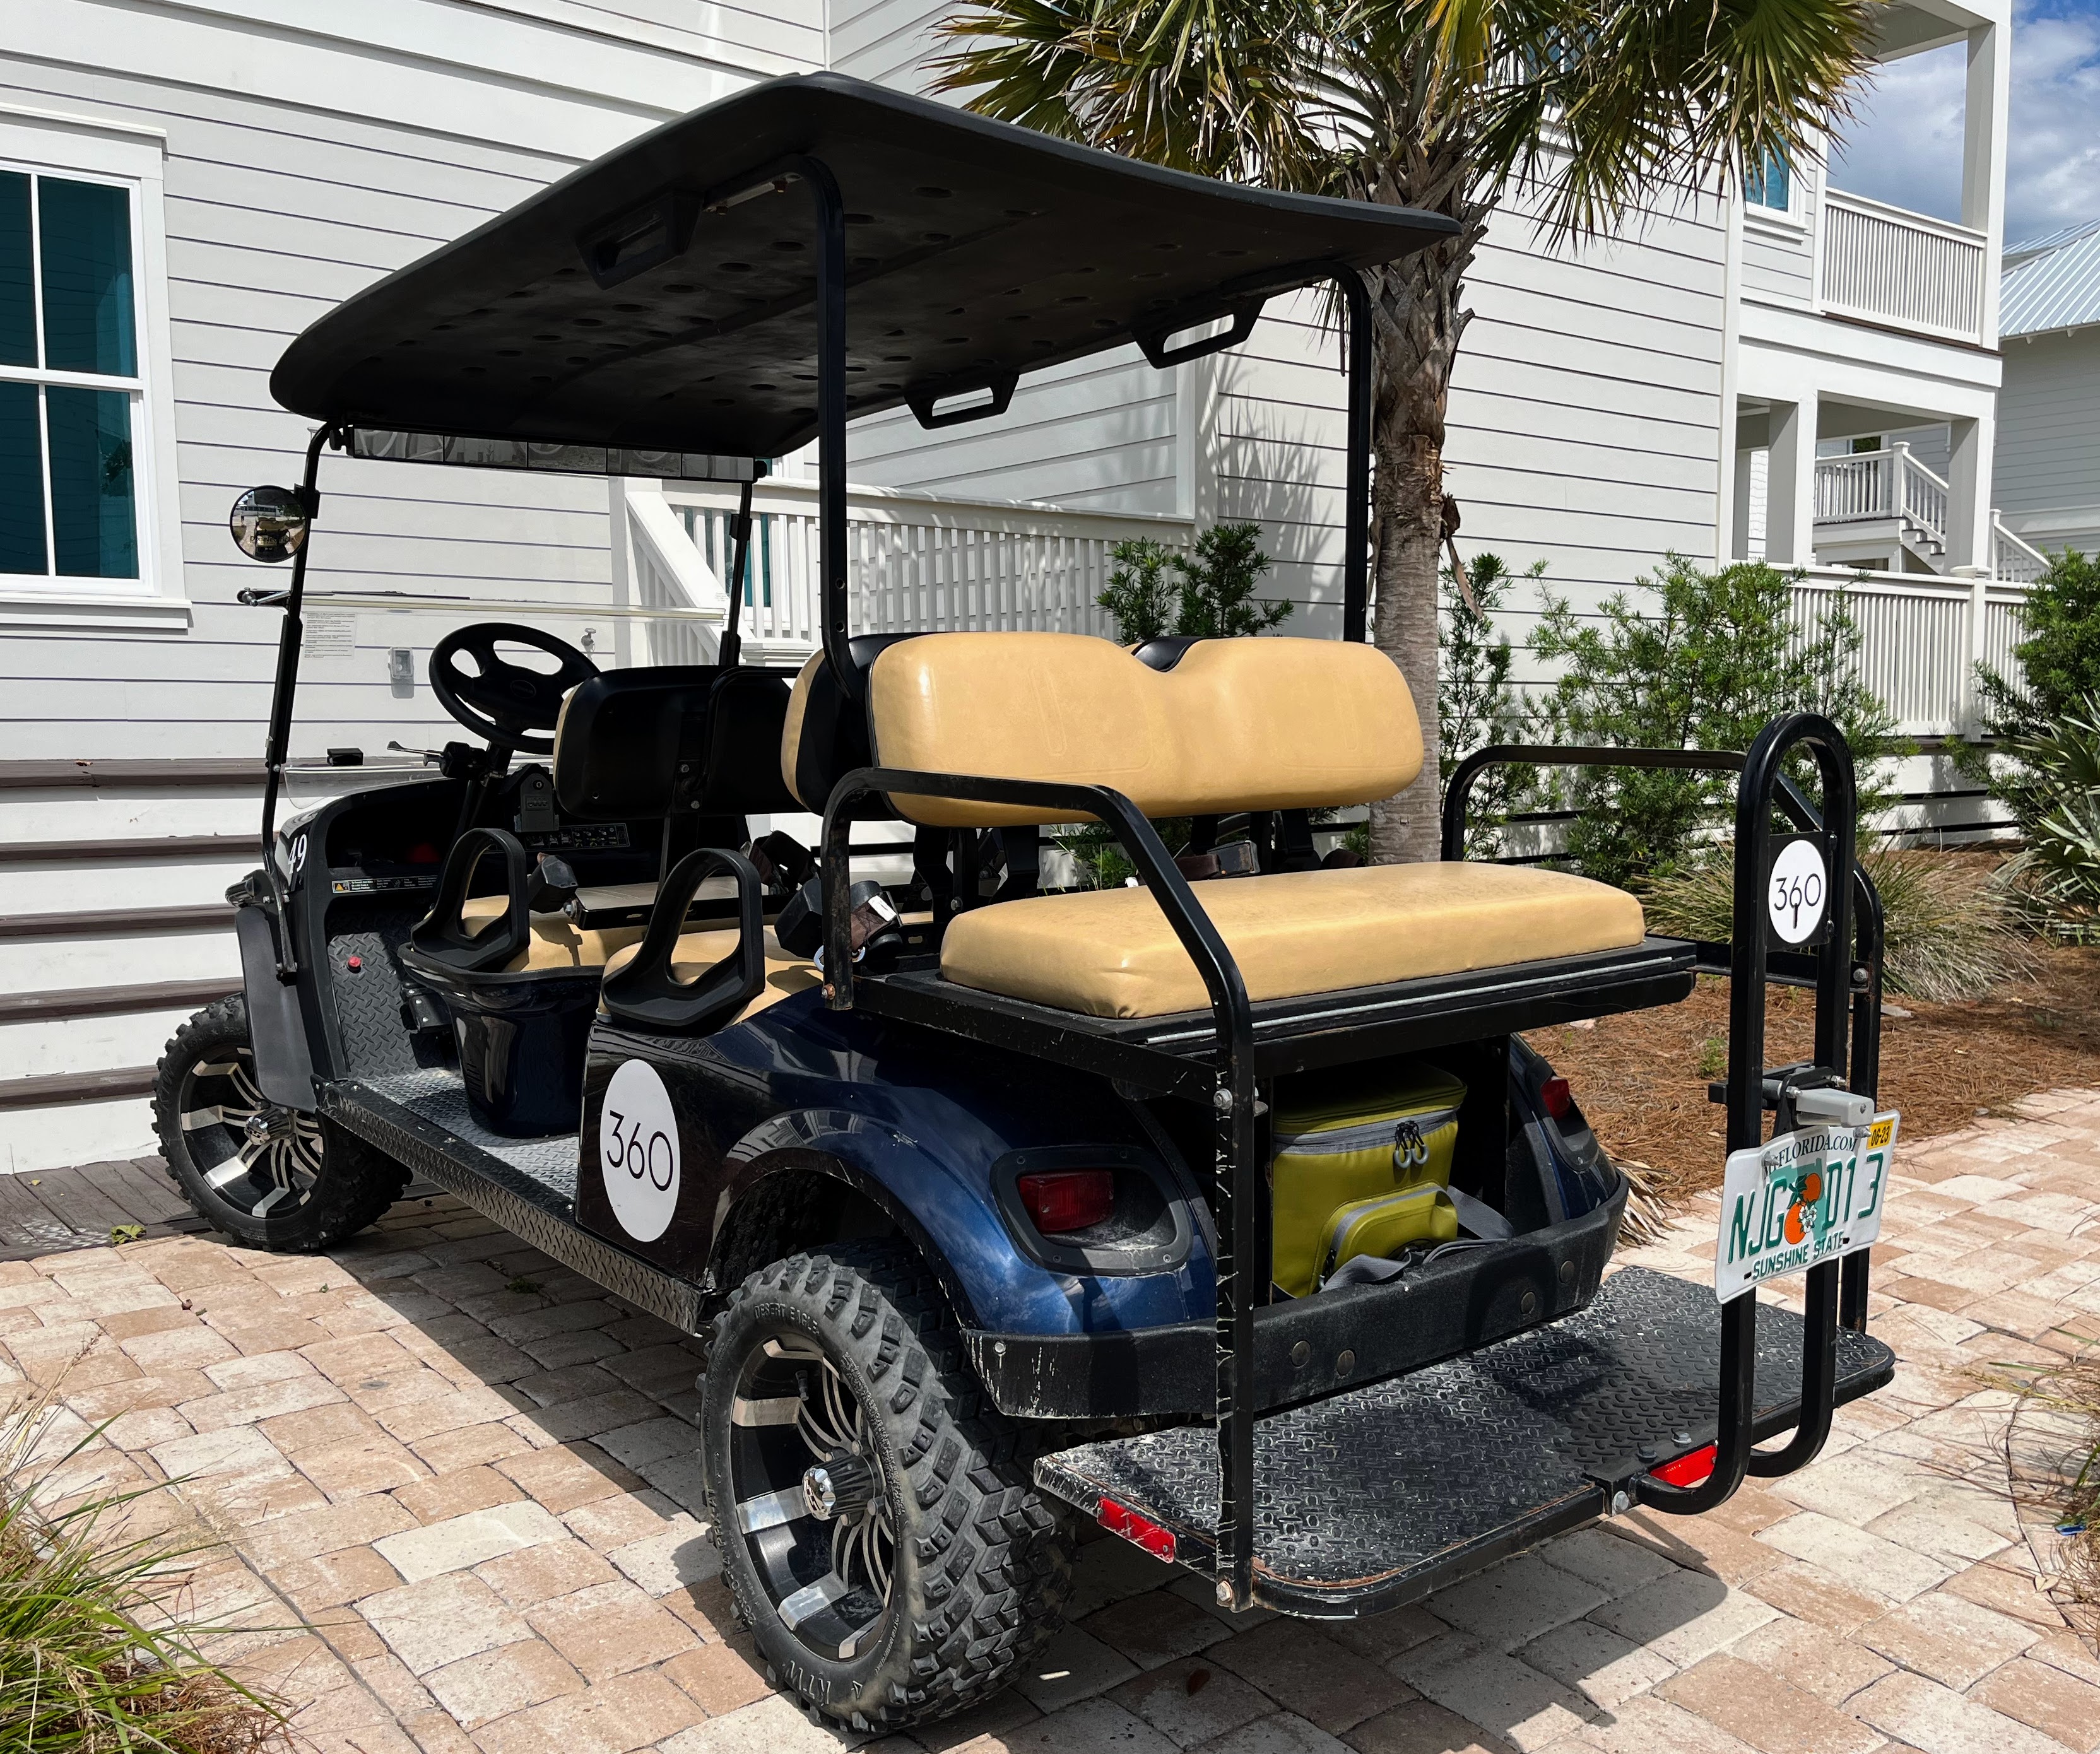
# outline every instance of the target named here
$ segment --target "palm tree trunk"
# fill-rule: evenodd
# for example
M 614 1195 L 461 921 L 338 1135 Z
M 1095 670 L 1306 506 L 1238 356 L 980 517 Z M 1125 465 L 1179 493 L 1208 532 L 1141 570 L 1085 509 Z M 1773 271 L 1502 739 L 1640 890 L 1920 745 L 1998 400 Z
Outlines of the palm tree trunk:
M 1374 863 L 1432 860 L 1438 857 L 1440 784 L 1438 713 L 1439 593 L 1445 420 L 1453 364 L 1470 314 L 1458 309 L 1463 280 L 1493 205 L 1472 196 L 1472 166 L 1462 144 L 1449 138 L 1428 149 L 1418 143 L 1385 165 L 1361 192 L 1372 200 L 1446 213 L 1460 221 L 1462 231 L 1447 241 L 1375 271 L 1370 277 L 1377 337 L 1374 428 L 1374 477 L 1371 522 L 1374 594 L 1374 641 L 1401 668 L 1414 701 L 1424 747 L 1422 778 L 1394 798 L 1372 805 L 1368 841 Z

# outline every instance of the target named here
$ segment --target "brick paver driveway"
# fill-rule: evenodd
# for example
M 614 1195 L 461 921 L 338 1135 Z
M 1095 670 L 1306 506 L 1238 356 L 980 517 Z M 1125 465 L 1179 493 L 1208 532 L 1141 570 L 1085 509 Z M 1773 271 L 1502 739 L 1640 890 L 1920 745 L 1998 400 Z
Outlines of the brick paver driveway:
M 0 1265 L 0 1341 L 20 1372 L 64 1389 L 82 1419 L 112 1422 L 76 1471 L 120 1482 L 183 1476 L 155 1514 L 203 1521 L 227 1543 L 194 1584 L 202 1613 L 249 1626 L 243 1658 L 300 1704 L 296 1728 L 319 1748 L 377 1754 L 614 1754 L 659 1745 L 669 1754 L 781 1753 L 849 1746 L 771 1695 L 734 1624 L 703 1528 L 694 1452 L 695 1348 L 450 1202 L 412 1201 L 333 1259 L 273 1258 L 190 1236 Z M 1907 1151 L 1880 1254 L 1874 1326 L 1903 1359 L 1894 1386 L 1842 1416 L 1823 1460 L 1698 1522 L 1635 1514 L 1558 1541 L 1413 1608 L 1362 1624 L 1327 1625 L 1215 1611 L 1206 1585 L 1111 1539 L 1084 1548 L 1070 1627 L 1017 1687 L 987 1708 L 882 1748 L 1133 1754 L 1413 1754 L 1472 1748 L 1844 1754 L 1912 1746 L 1929 1754 L 2088 1754 L 2100 1744 L 2100 1666 L 2038 1586 L 2037 1545 L 2008 1505 L 1995 1452 L 2007 1404 L 1970 1373 L 1994 1361 L 2044 1359 L 2100 1334 L 2100 1095 L 2069 1092 L 2030 1103 L 2026 1117 Z M 1649 1263 L 1699 1275 L 1710 1263 L 1712 1208 L 1695 1212 Z

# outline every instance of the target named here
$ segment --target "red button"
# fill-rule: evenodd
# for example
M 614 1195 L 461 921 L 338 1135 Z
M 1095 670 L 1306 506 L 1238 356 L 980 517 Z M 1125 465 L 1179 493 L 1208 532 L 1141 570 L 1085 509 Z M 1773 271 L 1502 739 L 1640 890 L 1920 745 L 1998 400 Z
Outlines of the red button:
M 348 971 L 354 973 L 361 972 L 363 965 L 361 957 L 353 954 L 347 958 L 346 965 Z

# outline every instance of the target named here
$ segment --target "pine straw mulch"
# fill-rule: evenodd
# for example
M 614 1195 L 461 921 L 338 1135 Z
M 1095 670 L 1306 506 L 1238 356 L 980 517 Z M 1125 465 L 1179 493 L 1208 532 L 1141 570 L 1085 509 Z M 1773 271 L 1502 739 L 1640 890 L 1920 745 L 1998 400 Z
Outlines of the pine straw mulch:
M 1889 1003 L 1913 1015 L 1884 1018 L 1880 1099 L 1903 1113 L 1903 1136 L 1912 1142 L 1955 1130 L 2027 1095 L 2058 1087 L 2100 1086 L 2100 948 L 2051 946 L 2040 950 L 2036 978 L 2009 983 L 1987 998 L 1941 1004 L 1894 997 Z M 1722 1111 L 1706 1097 L 1709 1079 L 1723 1076 L 1727 1029 L 1728 981 L 1701 976 L 1693 995 L 1679 1005 L 1597 1020 L 1593 1028 L 1560 1027 L 1533 1032 L 1527 1038 L 1568 1079 L 1599 1139 L 1612 1155 L 1650 1166 L 1656 1194 L 1670 1204 L 1720 1183 L 1723 1163 Z M 1801 989 L 1768 988 L 1766 1064 L 1778 1064 L 1811 1057 L 1814 996 Z

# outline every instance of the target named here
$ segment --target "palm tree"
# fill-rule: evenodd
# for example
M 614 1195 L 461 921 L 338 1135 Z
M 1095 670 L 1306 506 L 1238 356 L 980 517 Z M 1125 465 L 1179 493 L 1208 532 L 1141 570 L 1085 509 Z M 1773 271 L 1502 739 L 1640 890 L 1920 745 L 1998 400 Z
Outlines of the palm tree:
M 1557 244 L 1609 231 L 1633 208 L 1688 188 L 1733 190 L 1746 167 L 1798 161 L 1850 113 L 1846 87 L 1869 61 L 1873 0 L 977 0 L 940 27 L 953 46 L 934 63 L 942 89 L 970 92 L 971 109 L 1114 151 L 1215 177 L 1429 209 L 1455 218 L 1460 231 L 1431 249 L 1367 274 L 1376 333 L 1374 533 L 1374 640 L 1400 664 L 1417 699 L 1436 773 L 1437 598 L 1445 425 L 1452 368 L 1469 315 L 1462 306 L 1464 277 L 1491 214 L 1506 199 L 1521 196 L 1547 239 Z M 1436 789 L 1420 785 L 1373 811 L 1371 852 L 1379 860 L 1435 856 Z

